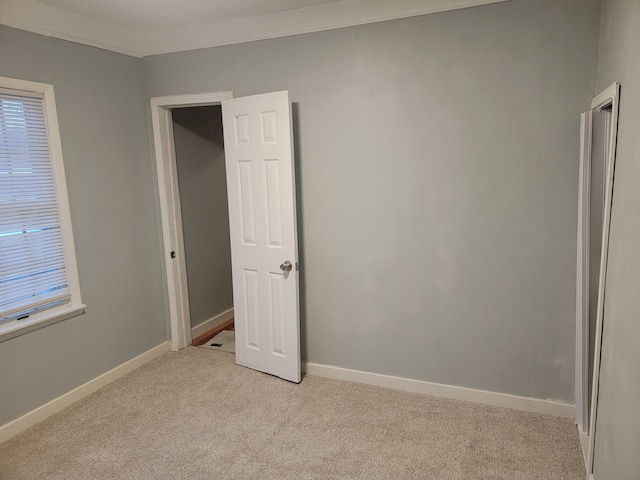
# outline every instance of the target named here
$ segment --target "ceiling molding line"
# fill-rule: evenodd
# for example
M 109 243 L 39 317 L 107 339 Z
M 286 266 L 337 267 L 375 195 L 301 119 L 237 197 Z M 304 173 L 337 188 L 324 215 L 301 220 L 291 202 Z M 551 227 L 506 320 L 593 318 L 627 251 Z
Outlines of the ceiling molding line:
M 0 24 L 5 26 L 22 30 L 48 37 L 54 38 L 97 48 L 133 57 L 140 58 L 144 56 L 141 52 L 132 50 L 114 45 L 95 41 L 86 38 L 59 32 L 47 30 L 29 25 L 24 25 L 11 21 L 6 21 L 3 19 Z
M 143 55 L 147 56 L 257 41 L 373 23 L 503 2 L 509 0 L 342 0 L 340 1 L 271 14 L 267 14 L 181 29 L 142 33 L 140 45 L 143 46 Z
M 136 34 L 105 22 L 72 12 L 49 6 L 33 0 L 0 0 L 0 24 L 46 36 L 83 44 L 135 57 L 141 58 L 142 54 L 137 44 Z
M 503 2 L 508 0 L 341 0 L 288 11 L 245 17 L 227 21 L 174 29 L 145 32 L 132 32 L 96 19 L 48 6 L 34 0 L 0 0 L 0 23 L 33 32 L 89 45 L 136 57 L 140 57 L 263 40 L 379 22 Z

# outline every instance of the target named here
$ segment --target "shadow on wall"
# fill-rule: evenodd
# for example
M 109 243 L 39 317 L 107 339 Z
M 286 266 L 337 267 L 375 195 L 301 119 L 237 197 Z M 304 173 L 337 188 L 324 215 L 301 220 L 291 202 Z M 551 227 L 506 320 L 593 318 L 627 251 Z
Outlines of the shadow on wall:
M 300 354 L 302 363 L 307 360 L 306 310 L 306 306 L 305 257 L 305 252 L 303 239 L 304 225 L 302 199 L 302 184 L 301 180 L 302 176 L 300 145 L 300 127 L 299 102 L 292 102 L 292 119 L 294 159 L 295 173 L 296 207 L 298 243 L 298 260 L 300 264 L 299 277 L 299 300 L 300 322 Z
M 182 108 L 177 108 L 172 110 L 172 117 L 174 122 L 189 130 L 199 136 L 214 143 L 214 144 L 222 149 L 224 148 L 223 139 L 223 131 L 219 126 L 220 122 L 216 118 L 220 116 L 220 106 L 206 106 Z

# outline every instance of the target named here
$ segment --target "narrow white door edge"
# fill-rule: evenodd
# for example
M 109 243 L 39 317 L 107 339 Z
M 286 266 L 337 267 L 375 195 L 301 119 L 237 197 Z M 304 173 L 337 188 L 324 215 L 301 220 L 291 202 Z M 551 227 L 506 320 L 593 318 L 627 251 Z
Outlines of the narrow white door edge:
M 598 402 L 599 376 L 602 342 L 605 285 L 608 259 L 608 251 L 611 211 L 613 188 L 618 119 L 620 83 L 616 81 L 609 87 L 592 100 L 592 110 L 600 110 L 610 105 L 612 110 L 610 131 L 609 152 L 607 171 L 607 183 L 605 197 L 605 205 L 603 217 L 603 227 L 597 309 L 596 330 L 594 357 L 594 366 L 591 399 L 591 408 L 589 426 L 589 446 L 587 458 L 587 474 L 591 475 L 593 470 L 596 418 Z
M 196 338 L 204 334 L 225 322 L 234 318 L 234 310 L 235 309 L 231 308 L 207 320 L 196 326 L 191 328 L 191 334 L 192 338 Z
M 587 308 L 589 293 L 588 287 L 589 269 L 590 264 L 588 255 L 590 242 L 589 232 L 590 218 L 590 185 L 592 130 L 591 113 L 582 115 L 580 138 L 581 136 L 580 153 L 578 202 L 576 275 L 576 349 L 575 372 L 575 391 L 576 423 L 580 433 L 586 433 L 588 422 L 588 397 L 591 392 L 588 392 L 589 338 Z
M 210 93 L 165 96 L 150 98 L 151 108 L 159 199 L 163 246 L 161 262 L 165 270 L 167 294 L 169 305 L 170 342 L 172 351 L 177 351 L 189 345 L 192 339 L 188 301 L 188 291 L 184 250 L 184 245 L 177 179 L 175 153 L 171 115 L 171 108 L 217 105 L 223 100 L 233 98 L 233 92 L 223 91 Z M 173 259 L 171 252 L 176 252 Z
M 373 373 L 314 363 L 307 363 L 303 365 L 303 369 L 307 374 L 329 378 L 360 383 L 410 392 L 417 393 L 493 406 L 503 407 L 523 411 L 575 419 L 575 410 L 574 405 L 557 401 L 531 398 L 443 384 Z
M 106 372 L 99 376 L 68 392 L 0 427 L 0 443 L 7 440 L 74 403 L 148 362 L 169 351 L 169 341 L 163 343 Z

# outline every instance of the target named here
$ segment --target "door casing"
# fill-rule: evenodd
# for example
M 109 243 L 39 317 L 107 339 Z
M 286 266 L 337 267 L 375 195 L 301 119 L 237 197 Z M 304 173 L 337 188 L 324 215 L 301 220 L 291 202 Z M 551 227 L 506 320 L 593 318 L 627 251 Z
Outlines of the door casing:
M 169 306 L 170 339 L 171 351 L 177 351 L 187 347 L 192 342 L 184 243 L 178 183 L 171 108 L 175 108 L 220 105 L 223 100 L 233 98 L 233 91 L 222 91 L 211 93 L 164 96 L 151 98 L 151 108 L 154 144 L 163 241 L 162 256 L 165 269 L 167 295 Z M 176 258 L 171 258 L 174 251 Z
M 589 430 L 587 439 L 581 439 L 588 443 L 585 460 L 587 476 L 593 474 L 593 460 L 595 441 L 595 433 L 602 340 L 605 289 L 612 200 L 619 105 L 619 97 L 620 83 L 616 82 L 592 99 L 591 110 L 598 111 L 611 108 L 611 118 L 609 136 L 609 148 L 607 161 L 605 185 L 605 199 L 604 206 L 599 278 L 598 285 L 597 314 L 595 340 L 593 372 L 588 372 L 588 359 L 582 348 L 576 348 L 576 394 L 575 399 L 578 413 L 587 408 L 588 400 L 583 394 L 583 383 L 585 376 L 585 369 L 587 375 L 591 373 L 593 377 L 591 396 L 591 408 L 589 414 Z M 576 336 L 577 346 L 586 344 L 588 332 L 577 322 Z M 578 242 L 582 242 L 580 220 L 579 218 L 578 235 Z

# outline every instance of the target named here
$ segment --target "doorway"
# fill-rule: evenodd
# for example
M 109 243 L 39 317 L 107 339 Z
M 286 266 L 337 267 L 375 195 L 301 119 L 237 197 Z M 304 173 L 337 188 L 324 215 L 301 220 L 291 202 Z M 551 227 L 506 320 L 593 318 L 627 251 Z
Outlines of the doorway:
M 192 340 L 192 329 L 189 308 L 189 295 L 183 226 L 180 200 L 173 125 L 172 109 L 208 106 L 220 106 L 222 101 L 233 97 L 232 92 L 217 92 L 206 94 L 183 95 L 160 97 L 151 99 L 151 106 L 161 217 L 168 295 L 171 339 L 171 350 L 177 351 L 191 344 Z
M 580 340 L 577 345 L 581 361 L 584 365 L 579 381 L 576 386 L 577 395 L 583 399 L 583 403 L 577 403 L 577 423 L 581 431 L 586 434 L 589 428 L 589 416 L 591 401 L 590 393 L 593 383 L 593 373 L 595 349 L 595 335 L 597 323 L 597 309 L 604 215 L 605 194 L 609 137 L 608 132 L 611 120 L 611 109 L 607 108 L 600 111 L 589 111 L 581 114 L 581 128 L 582 150 L 581 154 L 579 195 L 580 199 L 579 218 L 579 238 L 577 263 L 579 279 L 576 284 L 581 288 L 576 302 L 577 316 L 580 320 L 578 327 L 581 331 Z
M 301 381 L 297 230 L 296 217 L 295 172 L 293 152 L 292 107 L 288 90 L 233 98 L 232 92 L 155 97 L 151 99 L 151 107 L 163 241 L 163 264 L 165 268 L 169 310 L 171 350 L 179 351 L 192 343 L 188 296 L 184 234 L 181 213 L 173 127 L 171 110 L 177 108 L 222 105 L 223 140 L 226 174 L 234 306 L 235 329 L 239 340 L 236 344 L 236 364 L 264 372 L 297 383 Z
M 602 339 L 605 287 L 607 266 L 609 233 L 614 174 L 620 84 L 616 82 L 593 99 L 591 110 L 581 115 L 581 142 L 577 242 L 576 311 L 576 374 L 575 381 L 576 421 L 580 435 L 587 473 L 591 473 L 592 467 L 599 380 L 600 359 Z
M 201 338 L 213 329 L 233 321 L 233 295 L 227 190 L 221 105 L 171 108 L 176 162 L 176 169 L 185 249 L 184 254 L 188 287 L 189 310 L 192 339 Z

